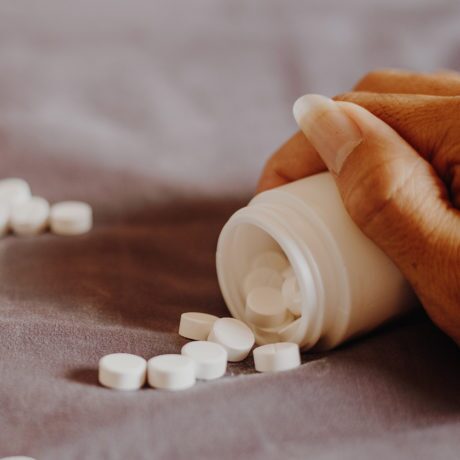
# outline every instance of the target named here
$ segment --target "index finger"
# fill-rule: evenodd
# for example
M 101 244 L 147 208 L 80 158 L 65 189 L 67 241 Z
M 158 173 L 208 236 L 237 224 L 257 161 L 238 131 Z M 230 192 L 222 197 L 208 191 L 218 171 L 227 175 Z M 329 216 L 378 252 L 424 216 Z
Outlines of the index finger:
M 456 96 L 460 95 L 460 74 L 453 71 L 443 71 L 435 73 L 418 73 L 393 69 L 382 69 L 373 71 L 367 74 L 354 86 L 353 91 L 363 91 L 377 93 L 419 94 L 421 95 L 444 96 Z

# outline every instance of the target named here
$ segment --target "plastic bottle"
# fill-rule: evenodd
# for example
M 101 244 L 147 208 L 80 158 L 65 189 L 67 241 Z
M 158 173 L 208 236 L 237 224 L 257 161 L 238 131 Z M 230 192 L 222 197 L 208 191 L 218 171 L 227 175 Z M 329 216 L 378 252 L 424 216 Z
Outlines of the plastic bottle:
M 353 337 L 371 330 L 388 320 L 406 311 L 416 303 L 414 294 L 396 266 L 373 242 L 366 237 L 347 214 L 332 176 L 328 173 L 321 173 L 260 194 L 254 197 L 247 206 L 237 211 L 224 226 L 219 238 L 216 256 L 218 280 L 225 301 L 232 315 L 236 318 L 244 321 L 254 330 L 257 343 L 262 344 L 281 340 L 295 342 L 305 349 L 330 349 Z M 301 295 L 301 317 L 288 328 L 280 340 L 278 330 L 262 332 L 245 320 L 245 296 L 242 288 L 243 280 L 250 268 L 251 261 L 259 252 L 280 248 L 289 260 L 297 278 Z

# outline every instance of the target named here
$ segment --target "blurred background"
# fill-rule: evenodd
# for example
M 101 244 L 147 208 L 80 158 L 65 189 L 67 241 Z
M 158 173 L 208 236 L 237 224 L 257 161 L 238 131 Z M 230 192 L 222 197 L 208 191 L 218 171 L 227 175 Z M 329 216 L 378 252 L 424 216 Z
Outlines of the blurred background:
M 443 68 L 460 69 L 460 3 L 456 0 L 349 0 L 283 0 L 197 0 L 193 1 L 147 0 L 116 1 L 112 0 L 42 0 L 38 2 L 3 0 L 0 4 L 0 117 L 1 157 L 20 158 L 22 166 L 42 164 L 49 170 L 66 160 L 78 170 L 79 164 L 132 178 L 147 178 L 153 189 L 164 192 L 220 196 L 251 193 L 264 161 L 296 128 L 291 112 L 294 99 L 308 91 L 331 95 L 345 91 L 369 70 L 381 67 L 397 67 L 429 72 Z M 15 171 L 12 165 L 7 174 L 28 175 L 27 171 Z M 72 183 L 72 173 L 69 169 L 66 180 Z

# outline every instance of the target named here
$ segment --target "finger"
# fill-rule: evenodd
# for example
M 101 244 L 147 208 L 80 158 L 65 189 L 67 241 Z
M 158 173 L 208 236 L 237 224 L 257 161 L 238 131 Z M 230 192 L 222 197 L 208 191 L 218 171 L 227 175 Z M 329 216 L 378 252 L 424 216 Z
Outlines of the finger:
M 298 131 L 282 146 L 272 156 L 266 164 L 258 183 L 257 192 L 261 192 L 296 180 L 311 175 L 321 172 L 326 170 L 326 166 L 312 146 L 301 131 Z
M 441 69 L 435 72 L 434 72 L 430 74 L 439 77 L 451 77 L 460 78 L 460 73 L 454 70 L 441 68 Z
M 391 69 L 384 69 L 369 73 L 355 86 L 356 91 L 337 96 L 333 99 L 350 101 L 361 105 L 388 123 L 421 153 L 426 157 L 430 154 L 431 144 L 434 139 L 444 139 L 440 134 L 447 131 L 450 125 L 460 123 L 460 118 L 456 123 L 452 123 L 452 113 L 459 113 L 459 101 L 455 101 L 414 98 L 414 94 L 447 96 L 452 95 L 460 95 L 460 74 L 450 71 L 445 71 L 434 74 L 423 74 Z M 325 166 L 312 147 L 300 132 L 297 132 L 271 157 L 264 169 L 257 188 L 258 192 L 284 184 L 325 170 Z M 459 173 L 452 169 L 459 161 L 452 161 L 452 156 L 457 156 L 456 151 L 451 145 L 458 143 L 456 137 L 450 134 L 452 141 L 444 146 L 444 151 L 450 150 L 448 156 L 441 151 L 434 164 L 437 171 L 450 187 L 452 194 L 452 200 L 460 209 L 460 194 L 457 186 L 453 186 L 455 178 Z M 401 93 L 387 95 L 374 93 Z M 362 91 L 371 91 L 375 94 L 368 94 Z M 424 122 L 421 126 L 418 122 L 421 118 Z M 456 178 L 455 185 L 460 180 Z M 433 124 L 438 126 L 435 130 Z
M 455 96 L 460 95 L 460 74 L 452 71 L 448 72 L 445 71 L 432 74 L 425 74 L 393 69 L 382 69 L 368 73 L 357 83 L 353 89 L 355 91 L 364 91 L 376 93 L 424 94 L 422 95 L 448 96 Z
M 351 102 L 360 105 L 392 127 L 398 134 L 414 147 L 416 151 L 429 161 L 450 190 L 452 202 L 460 209 L 460 195 L 457 184 L 458 178 L 454 180 L 459 175 L 458 166 L 460 162 L 460 116 L 460 97 L 421 96 L 417 95 L 365 93 L 352 92 L 335 97 L 334 100 Z
M 395 262 L 412 285 L 428 312 L 439 325 L 460 343 L 460 315 L 458 309 L 460 286 L 460 275 L 452 273 L 457 266 L 460 249 L 460 214 L 449 205 L 445 188 L 428 162 L 423 158 L 389 126 L 366 110 L 354 104 L 334 101 L 317 95 L 308 95 L 299 99 L 294 106 L 294 114 L 300 127 L 323 159 L 334 176 L 348 212 L 361 229 Z

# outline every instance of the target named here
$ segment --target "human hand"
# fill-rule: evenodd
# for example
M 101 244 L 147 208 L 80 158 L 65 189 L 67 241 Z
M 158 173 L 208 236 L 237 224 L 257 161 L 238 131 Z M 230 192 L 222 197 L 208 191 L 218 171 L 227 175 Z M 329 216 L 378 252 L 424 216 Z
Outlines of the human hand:
M 427 75 L 389 70 L 372 72 L 364 77 L 351 92 L 334 97 L 335 101 L 318 95 L 308 95 L 301 98 L 294 104 L 294 115 L 302 131 L 295 134 L 268 160 L 259 182 L 258 192 L 330 169 L 334 177 L 348 212 L 363 232 L 379 246 L 396 264 L 412 286 L 425 309 L 437 325 L 460 345 L 460 74 L 449 72 Z

